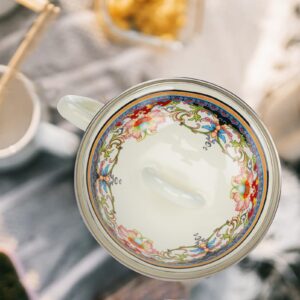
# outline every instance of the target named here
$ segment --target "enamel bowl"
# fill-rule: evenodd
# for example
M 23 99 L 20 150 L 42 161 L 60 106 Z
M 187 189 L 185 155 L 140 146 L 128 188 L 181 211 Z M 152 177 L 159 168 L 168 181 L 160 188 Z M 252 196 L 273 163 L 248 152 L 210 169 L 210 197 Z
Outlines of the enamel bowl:
M 269 134 L 251 108 L 235 95 L 213 84 L 189 78 L 176 78 L 150 81 L 131 88 L 104 106 L 92 100 L 76 96 L 67 96 L 62 99 L 58 108 L 61 114 L 77 126 L 86 130 L 76 161 L 75 186 L 78 203 L 84 220 L 97 241 L 118 260 L 133 270 L 152 277 L 171 280 L 198 278 L 219 271 L 243 258 L 262 238 L 273 220 L 280 196 L 280 165 L 277 153 Z

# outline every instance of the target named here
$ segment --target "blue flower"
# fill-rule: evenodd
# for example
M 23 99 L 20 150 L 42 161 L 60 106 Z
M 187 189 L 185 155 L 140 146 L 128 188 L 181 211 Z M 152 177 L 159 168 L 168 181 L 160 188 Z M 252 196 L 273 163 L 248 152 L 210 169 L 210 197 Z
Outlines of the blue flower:
M 216 129 L 216 125 L 212 123 L 211 125 L 207 125 L 201 126 L 204 128 L 208 130 L 209 131 L 214 131 Z
M 100 187 L 107 193 L 108 189 L 107 191 L 108 184 L 110 180 L 110 177 L 108 173 L 109 165 L 105 166 L 105 167 L 101 169 L 101 173 L 99 177 L 100 181 Z
M 212 137 L 215 138 L 217 137 L 225 143 L 226 143 L 226 133 L 218 123 L 212 123 L 209 125 L 207 125 L 201 126 L 206 129 L 210 132 Z
M 214 239 L 208 242 L 207 241 L 207 246 L 209 249 L 213 248 L 216 241 L 216 238 L 214 238 Z
M 203 248 L 198 247 L 192 250 L 190 251 L 197 254 L 205 252 Z
M 217 134 L 220 139 L 225 143 L 226 143 L 225 131 L 222 129 L 218 131 L 218 134 Z

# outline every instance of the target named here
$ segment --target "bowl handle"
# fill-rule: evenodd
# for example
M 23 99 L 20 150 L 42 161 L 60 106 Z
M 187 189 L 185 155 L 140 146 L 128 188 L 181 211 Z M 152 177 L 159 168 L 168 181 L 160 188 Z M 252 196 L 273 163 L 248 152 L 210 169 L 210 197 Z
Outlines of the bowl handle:
M 100 102 L 86 97 L 72 95 L 63 96 L 59 101 L 57 105 L 57 109 L 61 116 L 77 127 L 85 131 L 89 124 L 93 118 L 97 113 L 104 105 L 104 104 Z

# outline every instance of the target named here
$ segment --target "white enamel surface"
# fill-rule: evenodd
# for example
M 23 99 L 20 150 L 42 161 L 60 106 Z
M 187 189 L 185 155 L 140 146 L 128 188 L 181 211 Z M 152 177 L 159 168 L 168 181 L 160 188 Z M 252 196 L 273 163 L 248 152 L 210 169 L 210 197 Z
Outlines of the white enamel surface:
M 169 249 L 184 245 L 193 245 L 195 232 L 204 237 L 209 236 L 214 230 L 235 214 L 233 201 L 229 198 L 231 186 L 231 178 L 239 172 L 238 165 L 222 152 L 219 145 L 214 145 L 207 151 L 202 148 L 205 143 L 205 135 L 194 134 L 186 128 L 173 123 L 160 129 L 153 136 L 149 136 L 139 142 L 133 139 L 129 140 L 124 143 L 117 163 L 114 170 L 114 175 L 123 180 L 121 184 L 112 186 L 112 191 L 114 195 L 117 222 L 128 228 L 136 229 L 152 240 L 156 249 L 161 250 Z
M 103 105 L 103 104 L 95 100 L 85 97 L 78 96 L 72 95 L 66 95 L 60 99 L 58 103 L 57 108 L 62 117 L 64 118 L 80 129 L 85 131 L 89 124 L 92 120 L 95 115 L 96 115 Z
M 37 144 L 39 148 L 61 157 L 67 157 L 75 155 L 77 151 L 80 141 L 78 136 L 62 128 L 60 128 L 52 124 L 44 122 L 41 122 L 37 134 L 35 138 Z
M 173 280 L 178 280 L 196 278 L 210 275 L 227 267 L 243 258 L 250 250 L 254 248 L 263 236 L 273 220 L 279 202 L 281 180 L 280 179 L 280 165 L 278 156 L 273 143 L 268 133 L 255 114 L 248 106 L 235 96 L 227 91 L 220 88 L 209 83 L 187 78 L 173 78 L 175 79 L 158 80 L 142 84 L 125 92 L 104 107 L 102 111 L 91 125 L 82 142 L 77 160 L 76 171 L 76 193 L 80 209 L 84 219 L 88 227 L 95 237 L 114 257 L 127 266 L 138 272 L 157 278 Z M 82 180 L 86 177 L 87 167 L 87 163 L 91 146 L 99 131 L 114 112 L 118 110 L 131 100 L 156 91 L 165 91 L 167 90 L 179 90 L 204 93 L 216 98 L 227 104 L 245 117 L 260 140 L 266 154 L 267 166 L 269 173 L 269 187 L 265 205 L 260 218 L 256 225 L 248 236 L 240 246 L 234 249 L 224 257 L 211 263 L 190 269 L 186 268 L 169 270 L 158 266 L 151 265 L 131 255 L 125 250 L 112 240 L 108 233 L 103 228 L 94 211 L 89 198 L 86 181 Z M 141 210 L 139 214 L 147 214 L 146 210 Z M 205 221 L 209 222 L 208 217 Z M 163 220 L 159 221 L 164 224 Z M 127 210 L 131 208 L 127 206 Z
M 182 177 L 180 181 L 172 179 L 171 174 L 163 174 L 157 165 L 158 164 L 151 164 L 147 167 L 143 167 L 139 175 L 143 179 L 142 182 L 147 188 L 149 190 L 153 193 L 154 199 L 158 196 L 163 199 L 168 201 L 175 205 L 190 209 L 204 207 L 206 200 L 202 191 L 201 193 L 195 189 L 192 190 L 188 187 L 179 183 L 184 180 Z M 176 172 L 177 176 L 181 176 L 180 172 Z

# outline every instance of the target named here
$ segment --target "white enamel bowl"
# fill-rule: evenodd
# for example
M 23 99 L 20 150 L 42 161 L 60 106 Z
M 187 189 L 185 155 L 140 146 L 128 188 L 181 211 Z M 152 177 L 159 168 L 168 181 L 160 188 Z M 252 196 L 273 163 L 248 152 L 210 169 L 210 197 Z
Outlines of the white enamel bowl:
M 280 164 L 276 150 L 269 134 L 251 108 L 233 94 L 213 84 L 189 78 L 175 78 L 150 81 L 131 88 L 104 106 L 93 100 L 76 96 L 66 96 L 60 102 L 58 108 L 63 116 L 82 129 L 86 130 L 76 161 L 75 186 L 78 203 L 84 220 L 97 241 L 117 259 L 130 268 L 146 275 L 162 279 L 177 280 L 197 278 L 215 273 L 240 260 L 253 248 L 264 235 L 273 220 L 280 196 Z

